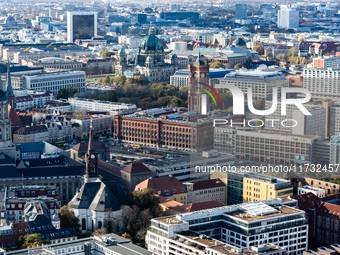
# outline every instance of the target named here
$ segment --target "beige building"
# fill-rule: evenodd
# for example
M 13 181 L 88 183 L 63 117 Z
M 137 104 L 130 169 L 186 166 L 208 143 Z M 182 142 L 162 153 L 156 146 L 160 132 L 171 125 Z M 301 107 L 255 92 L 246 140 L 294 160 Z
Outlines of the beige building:
M 49 141 L 49 132 L 46 126 L 44 125 L 34 125 L 36 126 L 22 127 L 20 128 L 13 133 L 13 142 L 16 143 L 27 143 L 36 142 Z
M 183 183 L 187 186 L 188 196 L 188 203 L 196 203 L 214 201 L 224 204 L 226 203 L 225 196 L 226 198 L 226 185 L 219 179 L 209 179 L 211 180 L 196 181 L 198 182 Z

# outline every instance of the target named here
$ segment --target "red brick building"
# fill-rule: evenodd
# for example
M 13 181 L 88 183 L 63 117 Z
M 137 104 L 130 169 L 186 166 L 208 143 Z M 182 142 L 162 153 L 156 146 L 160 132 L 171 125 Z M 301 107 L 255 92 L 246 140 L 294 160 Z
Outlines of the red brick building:
M 172 149 L 190 151 L 199 151 L 199 150 L 212 148 L 213 144 L 213 121 L 208 119 L 204 119 L 199 115 L 201 119 L 193 120 L 193 117 L 185 119 L 179 115 L 177 119 L 169 119 L 167 115 L 162 115 L 158 117 L 154 116 L 145 116 L 133 114 L 134 115 L 118 115 L 114 116 L 114 138 L 123 142 L 139 144 L 143 146 L 152 147 L 168 148 Z

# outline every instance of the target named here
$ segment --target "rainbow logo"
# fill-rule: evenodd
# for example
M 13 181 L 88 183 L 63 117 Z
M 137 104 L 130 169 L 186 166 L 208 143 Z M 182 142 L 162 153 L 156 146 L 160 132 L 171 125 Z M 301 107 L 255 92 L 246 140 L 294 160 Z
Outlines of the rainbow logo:
M 217 97 L 221 105 L 222 107 L 223 105 L 222 101 L 219 95 L 215 89 L 209 85 L 204 83 L 198 82 L 200 84 L 210 89 Z M 216 100 L 211 92 L 204 88 L 200 88 L 200 87 L 198 88 L 205 92 L 211 97 L 215 104 L 216 107 L 217 105 L 217 104 Z

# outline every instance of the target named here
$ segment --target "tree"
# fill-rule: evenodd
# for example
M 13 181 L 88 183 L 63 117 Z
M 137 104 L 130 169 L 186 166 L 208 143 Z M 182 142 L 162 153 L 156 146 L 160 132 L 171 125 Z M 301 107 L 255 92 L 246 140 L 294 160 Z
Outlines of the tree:
M 298 49 L 295 47 L 291 47 L 289 50 L 289 52 L 293 55 L 291 56 L 296 57 L 298 54 Z
M 298 39 L 299 42 L 301 42 L 305 41 L 305 39 L 301 37 L 301 38 Z
M 74 88 L 70 87 L 71 88 L 61 88 L 58 92 L 56 98 L 58 99 L 62 99 L 60 98 L 66 99 L 70 97 L 73 97 L 77 92 L 78 91 Z
M 253 50 L 257 51 L 259 55 L 264 55 L 264 46 L 262 45 L 255 45 L 253 48 Z
M 236 64 L 234 67 L 234 69 L 238 69 L 242 68 L 242 64 L 238 63 L 240 64 Z
M 250 57 L 248 55 L 246 58 L 246 62 L 244 66 L 245 68 L 249 69 L 251 67 L 252 61 Z
M 231 46 L 233 42 L 232 39 L 232 35 L 230 35 L 229 38 L 229 43 L 228 41 L 229 46 Z
M 101 54 L 102 57 L 110 57 L 115 54 L 113 53 L 115 52 L 112 52 L 107 49 L 103 49 L 102 53 Z
M 70 207 L 66 205 L 65 205 L 60 209 L 59 214 L 59 216 L 61 224 L 61 229 L 68 228 L 75 228 L 78 233 L 80 232 L 80 228 L 79 219 L 77 218 L 72 210 L 70 210 Z
M 122 237 L 126 239 L 131 240 L 132 239 L 131 235 L 125 232 L 126 233 L 122 234 Z
M 153 217 L 157 217 L 160 213 L 159 200 L 154 194 L 153 190 L 151 189 L 145 189 L 141 191 L 135 191 L 129 196 L 128 200 L 128 204 L 133 206 L 133 205 L 137 206 L 141 210 L 149 209 Z
M 24 236 L 19 237 L 18 241 L 17 246 L 21 248 L 25 248 L 29 247 L 40 246 L 43 244 L 49 244 L 51 243 L 49 239 L 43 239 L 41 234 L 39 233 L 35 233 L 33 234 L 28 234 Z
M 98 236 L 108 234 L 108 230 L 105 228 L 101 228 L 97 229 L 94 233 L 93 231 L 92 236 Z
M 124 75 L 119 75 L 115 77 L 114 76 L 113 80 L 115 84 L 120 85 L 124 85 L 126 81 L 126 76 Z
M 107 76 L 105 76 L 104 80 L 103 78 L 103 83 L 108 84 L 110 84 L 110 78 L 107 74 Z
M 213 61 L 215 62 L 210 62 L 209 65 L 210 68 L 219 68 L 223 66 L 219 61 Z

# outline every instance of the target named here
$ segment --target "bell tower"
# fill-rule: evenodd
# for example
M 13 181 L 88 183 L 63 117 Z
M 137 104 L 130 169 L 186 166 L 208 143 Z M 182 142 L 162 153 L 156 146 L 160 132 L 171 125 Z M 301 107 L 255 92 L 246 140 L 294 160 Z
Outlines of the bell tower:
M 92 120 L 91 119 L 90 133 L 89 137 L 88 150 L 86 154 L 85 155 L 86 168 L 85 177 L 85 182 L 87 182 L 91 179 L 96 179 L 99 177 L 98 172 L 98 157 L 95 151 L 95 146 L 94 144 Z
M 209 66 L 206 60 L 203 56 L 199 54 L 198 58 L 194 63 L 189 65 L 189 80 L 188 103 L 188 111 L 195 111 L 201 114 L 207 114 L 207 112 L 211 110 L 211 105 L 210 98 L 206 92 L 202 89 L 205 87 L 203 84 L 209 85 Z

